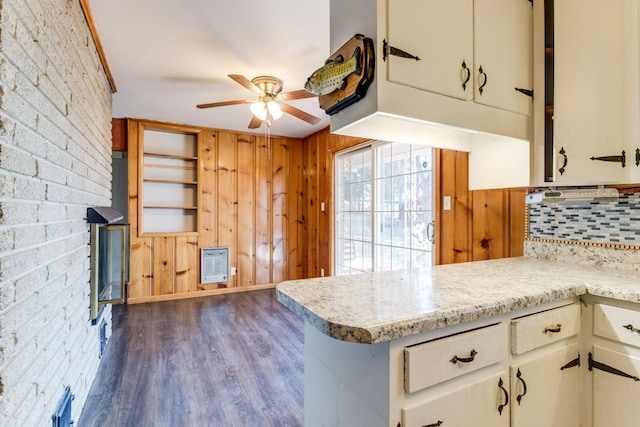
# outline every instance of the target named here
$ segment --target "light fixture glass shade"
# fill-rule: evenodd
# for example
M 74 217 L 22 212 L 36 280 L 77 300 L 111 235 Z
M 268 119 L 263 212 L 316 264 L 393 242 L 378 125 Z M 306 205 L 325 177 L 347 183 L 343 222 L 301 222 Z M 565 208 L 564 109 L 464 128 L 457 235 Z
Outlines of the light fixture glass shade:
M 276 120 L 280 118 L 283 114 L 283 112 L 280 105 L 274 101 L 268 101 L 267 106 L 268 110 L 273 119 Z
M 256 102 L 252 104 L 251 103 L 250 108 L 251 112 L 258 118 L 263 121 L 266 120 L 268 111 L 267 108 L 266 104 L 263 102 Z

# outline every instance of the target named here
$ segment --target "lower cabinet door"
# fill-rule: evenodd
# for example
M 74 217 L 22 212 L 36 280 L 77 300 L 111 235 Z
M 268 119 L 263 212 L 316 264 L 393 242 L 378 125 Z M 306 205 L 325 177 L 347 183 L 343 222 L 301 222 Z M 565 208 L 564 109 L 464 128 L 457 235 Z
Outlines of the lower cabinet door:
M 640 380 L 640 355 L 634 355 L 626 354 L 596 346 L 594 346 L 593 357 L 593 405 L 594 427 L 637 427 L 640 423 Z
M 402 426 L 407 427 L 474 426 L 509 427 L 508 389 L 508 379 L 505 371 L 494 376 L 474 381 L 465 386 L 440 395 L 426 402 L 402 409 Z
M 577 361 L 578 355 L 578 347 L 577 343 L 548 352 L 542 353 L 540 356 L 522 363 L 513 364 L 510 368 L 511 386 L 511 407 L 512 427 L 580 427 L 580 369 Z

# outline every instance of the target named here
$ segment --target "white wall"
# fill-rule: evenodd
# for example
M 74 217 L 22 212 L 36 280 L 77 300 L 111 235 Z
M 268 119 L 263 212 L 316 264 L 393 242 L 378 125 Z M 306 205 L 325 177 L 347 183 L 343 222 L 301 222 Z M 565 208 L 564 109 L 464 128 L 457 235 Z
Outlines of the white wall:
M 2 0 L 0 4 L 0 374 L 0 426 L 51 426 L 51 416 L 66 386 L 70 385 L 75 398 L 72 418 L 77 420 L 98 367 L 98 326 L 92 326 L 89 317 L 89 235 L 85 217 L 87 206 L 110 205 L 111 191 L 111 92 L 78 0 Z M 110 308 L 105 315 L 110 324 Z

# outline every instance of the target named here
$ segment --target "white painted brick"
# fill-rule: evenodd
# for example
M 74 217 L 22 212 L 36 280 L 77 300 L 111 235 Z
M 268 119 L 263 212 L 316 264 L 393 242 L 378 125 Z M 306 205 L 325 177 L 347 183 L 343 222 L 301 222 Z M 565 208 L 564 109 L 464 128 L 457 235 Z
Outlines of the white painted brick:
M 46 194 L 46 184 L 40 180 L 32 177 L 21 175 L 16 175 L 14 178 L 13 199 L 45 200 Z
M 88 311 L 89 277 L 87 206 L 110 205 L 111 158 L 110 154 L 111 92 L 78 2 L 69 0 L 5 0 L 0 3 L 0 26 L 2 30 L 2 48 L 0 52 L 0 81 L 3 91 L 0 97 L 0 261 L 0 377 L 5 387 L 0 399 L 0 426 L 50 424 L 50 417 L 66 385 L 70 385 L 76 397 L 73 406 L 73 418 L 77 420 L 98 367 L 98 328 L 90 324 Z M 111 310 L 106 310 L 105 315 L 110 320 Z
M 37 162 L 30 154 L 12 146 L 0 144 L 0 168 L 17 173 L 28 175 L 34 175 L 37 171 Z
M 45 225 L 40 224 L 18 227 L 13 229 L 13 249 L 21 249 L 35 245 L 45 241 L 46 232 L 45 229 Z

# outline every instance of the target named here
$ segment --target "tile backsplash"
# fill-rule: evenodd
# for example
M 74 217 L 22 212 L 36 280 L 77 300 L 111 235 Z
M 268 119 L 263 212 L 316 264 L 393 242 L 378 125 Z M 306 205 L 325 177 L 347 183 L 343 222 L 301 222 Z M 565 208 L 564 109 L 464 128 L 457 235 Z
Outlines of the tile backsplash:
M 625 245 L 640 245 L 640 193 L 620 194 L 619 200 L 614 202 L 598 202 L 535 204 L 529 205 L 529 238 L 562 240 L 575 242 L 596 243 L 613 243 Z

